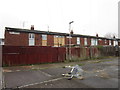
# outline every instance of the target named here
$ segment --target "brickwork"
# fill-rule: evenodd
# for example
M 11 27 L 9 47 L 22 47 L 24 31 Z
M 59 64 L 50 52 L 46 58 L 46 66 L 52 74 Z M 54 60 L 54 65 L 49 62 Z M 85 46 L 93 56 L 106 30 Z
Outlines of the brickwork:
M 71 38 L 65 34 L 62 33 L 62 36 L 61 33 L 48 32 L 50 33 L 34 30 L 28 30 L 12 28 L 13 29 L 9 28 L 6 28 L 5 33 L 5 45 L 21 46 L 29 46 L 29 43 L 30 42 L 30 44 L 33 43 L 33 45 L 38 46 L 55 46 L 55 43 L 58 43 L 57 47 L 58 46 L 62 46 L 69 45 L 70 42 L 68 41 L 71 41 L 72 46 L 73 45 L 77 45 L 77 37 L 80 37 L 80 46 L 84 46 L 86 44 L 88 46 L 92 45 L 91 44 L 91 38 L 92 38 L 94 37 L 81 36 L 73 34 L 72 33 L 72 38 Z M 101 38 L 97 37 L 98 43 L 98 45 L 109 45 L 109 42 L 110 40 L 107 40 L 107 38 Z M 29 33 L 33 33 L 35 35 L 35 39 L 32 39 L 35 40 L 35 44 L 34 45 L 34 40 L 33 42 L 31 41 L 29 41 L 29 36 Z M 42 40 L 42 35 L 47 35 L 47 39 L 46 40 Z M 57 36 L 61 36 L 58 38 L 56 37 L 57 39 L 54 38 L 55 34 Z M 113 40 L 111 40 L 111 45 L 115 45 L 114 44 Z M 86 41 L 87 40 L 87 43 L 83 43 Z M 96 38 L 95 36 L 94 38 Z M 86 37 L 87 39 L 85 39 Z M 70 40 L 68 39 L 72 39 Z M 61 35 L 58 35 L 59 34 Z
M 111 45 L 113 45 L 113 40 L 111 40 Z
M 91 38 L 89 38 L 87 39 L 88 45 L 89 47 L 91 44 Z
M 69 37 L 68 39 L 66 35 L 65 38 L 65 44 L 68 45 L 69 43 Z
M 42 44 L 42 38 L 40 34 L 35 34 L 35 45 L 37 46 L 41 46 Z
M 54 35 L 47 35 L 47 46 L 54 46 Z
M 80 40 L 81 43 L 79 44 L 82 46 L 84 46 L 84 38 L 81 37 Z
M 77 43 L 77 37 L 72 37 L 71 43 L 74 45 L 78 44 Z
M 5 45 L 9 45 L 18 46 L 28 46 L 28 41 L 29 43 L 28 38 L 28 33 L 12 34 L 11 34 L 7 31 L 5 31 Z
M 109 40 L 105 41 L 107 42 L 106 45 L 109 45 Z

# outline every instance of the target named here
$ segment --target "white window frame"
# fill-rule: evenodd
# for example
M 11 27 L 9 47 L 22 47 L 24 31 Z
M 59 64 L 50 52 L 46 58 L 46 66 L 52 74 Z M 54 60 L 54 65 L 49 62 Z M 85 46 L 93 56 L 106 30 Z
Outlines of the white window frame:
M 35 44 L 35 34 L 33 33 L 29 33 L 29 46 L 34 46 Z
M 87 38 L 84 38 L 84 45 L 88 45 Z
M 72 36 L 68 36 L 65 38 L 72 38 Z
M 98 39 L 92 38 L 91 41 L 91 45 L 98 45 Z
M 91 41 L 91 45 L 92 45 L 96 44 L 94 43 L 94 39 L 92 37 Z
M 98 45 L 98 39 L 95 39 L 95 45 Z
M 43 34 L 42 36 L 42 40 L 47 40 L 47 35 Z
M 107 44 L 107 40 L 106 39 L 104 40 L 105 44 Z
M 29 39 L 34 39 L 35 38 L 35 34 L 31 33 L 29 33 Z
M 77 44 L 80 44 L 80 37 L 77 37 Z
M 109 41 L 109 45 L 112 45 L 112 41 L 110 39 Z

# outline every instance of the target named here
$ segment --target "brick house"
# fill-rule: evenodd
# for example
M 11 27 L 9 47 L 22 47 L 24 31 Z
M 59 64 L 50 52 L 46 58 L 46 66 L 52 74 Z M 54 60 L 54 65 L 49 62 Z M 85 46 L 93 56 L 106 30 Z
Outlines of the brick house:
M 68 33 L 51 32 L 47 31 L 34 30 L 34 25 L 33 27 L 32 25 L 30 30 L 28 29 L 13 28 L 7 27 L 5 29 L 5 45 L 23 46 L 52 46 L 57 47 L 62 46 L 66 46 L 70 44 L 76 46 L 83 46 L 100 45 L 113 45 L 113 39 L 109 39 L 101 37 L 98 37 L 98 35 L 94 36 L 83 35 L 77 34 L 73 34 L 73 31 L 71 34 L 71 38 Z
M 4 45 L 4 39 L 2 38 L 0 38 L 0 45 Z

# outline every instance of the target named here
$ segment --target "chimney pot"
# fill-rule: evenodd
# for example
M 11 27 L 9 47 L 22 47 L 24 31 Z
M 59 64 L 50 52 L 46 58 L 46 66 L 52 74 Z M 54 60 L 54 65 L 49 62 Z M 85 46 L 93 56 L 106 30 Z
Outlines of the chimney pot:
M 98 37 L 98 34 L 96 34 L 96 37 Z
M 71 30 L 70 34 L 73 34 L 73 30 Z
M 34 30 L 34 25 L 31 25 L 31 30 Z

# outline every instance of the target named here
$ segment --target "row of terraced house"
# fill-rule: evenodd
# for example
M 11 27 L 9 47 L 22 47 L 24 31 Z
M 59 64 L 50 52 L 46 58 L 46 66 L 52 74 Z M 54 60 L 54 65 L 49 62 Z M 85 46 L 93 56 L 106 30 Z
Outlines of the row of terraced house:
M 114 45 L 112 46 L 119 45 L 120 47 L 120 39 L 116 38 L 111 39 L 103 37 L 99 37 L 97 33 L 96 36 L 90 36 L 86 35 L 74 34 L 72 30 L 70 34 L 68 33 L 64 33 L 54 32 L 46 31 L 34 30 L 34 26 L 32 26 L 31 29 L 27 29 L 15 28 L 5 27 L 5 38 L 4 43 L 5 45 L 20 46 L 49 46 L 58 47 L 71 45 L 72 46 L 87 46 L 104 45 Z

